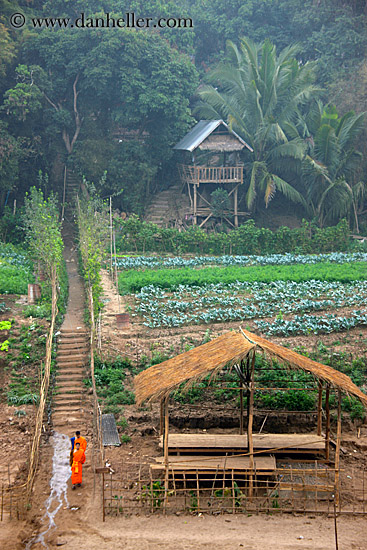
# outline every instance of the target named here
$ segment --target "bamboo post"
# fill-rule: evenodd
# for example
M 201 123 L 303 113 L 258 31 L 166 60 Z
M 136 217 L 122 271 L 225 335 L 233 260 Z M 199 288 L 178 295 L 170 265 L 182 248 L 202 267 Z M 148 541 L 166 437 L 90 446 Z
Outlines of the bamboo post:
M 235 511 L 236 502 L 235 500 L 236 496 L 235 492 L 234 479 L 234 471 L 232 467 L 231 473 L 232 491 L 232 512 L 234 515 Z
M 325 458 L 328 462 L 330 451 L 329 447 L 330 441 L 330 406 L 329 399 L 330 391 L 330 387 L 328 384 L 326 387 L 325 403 L 326 421 L 325 446 Z
M 335 481 L 336 501 L 339 502 L 339 474 L 340 458 L 341 436 L 341 391 L 339 388 L 338 393 L 338 400 L 337 423 L 337 434 L 335 454 Z
M 249 466 L 250 470 L 249 483 L 249 499 L 251 499 L 253 494 L 253 476 L 252 472 L 254 469 L 254 460 L 253 437 L 253 413 L 254 391 L 254 378 L 255 356 L 255 351 L 253 351 L 250 374 L 249 388 L 250 394 L 248 425 L 248 437 L 249 459 L 250 457 Z
M 113 254 L 113 238 L 112 231 L 113 233 L 112 218 L 112 200 L 110 195 L 109 207 L 110 213 L 110 271 L 111 279 L 113 276 L 113 260 L 112 262 Z
M 118 297 L 118 304 L 119 314 L 121 311 L 120 295 L 119 291 L 118 286 L 118 281 L 117 262 L 116 247 L 115 232 L 113 232 L 113 238 L 114 254 L 115 274 L 115 279 L 116 289 Z
M 200 494 L 199 477 L 198 470 L 196 470 L 196 482 L 197 500 L 197 513 L 201 512 L 200 511 Z
M 160 435 L 161 437 L 164 433 L 164 399 L 161 399 L 160 404 Z
M 319 380 L 318 389 L 318 396 L 317 423 L 317 435 L 321 437 L 322 427 L 322 400 L 323 384 L 321 380 Z
M 193 210 L 194 220 L 194 224 L 197 225 L 197 191 L 196 184 L 194 184 L 193 189 L 194 193 L 193 202 Z
M 63 222 L 64 218 L 65 207 L 66 189 L 66 181 L 67 169 L 65 164 L 64 168 L 64 172 L 63 191 L 63 195 L 62 210 L 61 219 Z M 15 210 L 15 208 L 13 209 Z M 15 211 L 14 212 L 15 215 Z
M 238 187 L 237 185 L 234 191 L 234 217 L 235 227 L 238 227 Z
M 166 509 L 168 493 L 168 472 L 169 468 L 168 459 L 168 444 L 169 422 L 169 412 L 168 408 L 169 396 L 165 397 L 165 411 L 164 440 L 164 453 L 165 475 L 165 484 L 164 507 L 164 513 L 166 513 Z
M 241 382 L 240 395 L 240 433 L 242 436 L 243 432 L 244 425 L 243 412 L 243 386 Z
M 105 496 L 104 494 L 105 490 L 105 486 L 104 473 L 102 473 L 102 518 L 104 523 L 105 521 Z

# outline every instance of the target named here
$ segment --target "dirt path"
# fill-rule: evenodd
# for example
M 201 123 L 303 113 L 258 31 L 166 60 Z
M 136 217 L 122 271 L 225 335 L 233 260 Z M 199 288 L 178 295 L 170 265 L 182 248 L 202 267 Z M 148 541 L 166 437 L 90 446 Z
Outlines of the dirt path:
M 84 550 L 110 550 L 114 548 L 129 550 L 203 550 L 207 548 L 218 550 L 232 550 L 236 548 L 246 550 L 267 550 L 273 548 L 277 550 L 335 550 L 334 518 L 315 517 L 271 516 L 264 515 L 254 516 L 167 516 L 136 516 L 129 518 L 107 518 L 106 522 L 102 523 L 97 505 L 99 498 L 93 503 L 85 502 L 84 497 L 79 497 L 80 509 L 75 511 L 63 510 L 59 519 L 60 525 L 49 544 L 49 548 L 63 547 Z M 339 550 L 366 550 L 366 519 L 343 517 L 337 519 Z
M 77 429 L 87 434 L 89 401 L 83 380 L 86 376 L 86 369 L 89 359 L 88 332 L 83 319 L 85 305 L 84 282 L 78 271 L 78 256 L 73 234 L 74 226 L 70 223 L 66 222 L 63 229 L 64 253 L 69 283 L 69 292 L 67 308 L 65 316 L 58 339 L 57 363 L 58 367 L 56 378 L 56 394 L 53 401 L 53 409 L 52 420 L 55 431 L 71 435 Z

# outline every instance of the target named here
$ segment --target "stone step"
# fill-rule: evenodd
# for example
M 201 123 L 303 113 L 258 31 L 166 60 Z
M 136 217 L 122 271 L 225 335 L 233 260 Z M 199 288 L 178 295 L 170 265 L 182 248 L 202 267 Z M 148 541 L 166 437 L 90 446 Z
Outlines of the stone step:
M 82 382 L 85 377 L 86 379 L 86 373 L 82 372 L 78 371 L 80 372 L 71 372 L 73 373 L 65 372 L 59 373 L 56 378 L 56 384 L 61 384 L 65 382 L 74 382 L 72 381 L 78 382 Z
M 84 395 L 84 389 L 85 389 L 82 384 L 78 385 L 76 385 L 75 383 L 69 386 L 63 386 L 58 388 L 54 396 L 53 396 L 56 401 L 59 397 L 61 397 L 67 395 L 73 397 L 77 396 Z
M 82 368 L 74 365 L 70 365 L 70 363 L 65 364 L 67 365 L 62 365 L 58 364 L 58 368 L 56 374 L 56 376 L 68 374 L 83 374 L 86 372 L 85 365 L 82 365 Z
M 62 393 L 57 393 L 54 397 L 54 401 L 58 402 L 62 400 L 66 400 L 70 398 L 70 399 L 74 400 L 78 398 L 80 399 L 82 398 L 84 394 L 81 390 L 77 388 L 74 392 L 65 391 L 64 389 Z
M 72 372 L 68 371 L 64 371 L 57 373 L 56 378 L 55 380 L 56 384 L 60 384 L 66 381 L 67 382 L 75 381 L 78 383 L 87 377 L 86 371 L 82 370 L 73 370 Z
M 79 413 L 84 411 L 84 406 L 82 406 L 79 402 L 77 405 L 73 405 L 57 404 L 54 405 L 55 409 L 52 416 L 57 418 L 57 413 L 65 415 L 65 419 L 67 419 L 67 415 L 74 415 L 79 414 Z
M 81 347 L 89 347 L 89 340 L 85 339 L 77 338 L 64 338 L 62 339 L 58 339 L 58 350 L 61 349 L 73 349 L 77 350 Z M 68 347 L 71 346 L 73 347 Z
M 60 332 L 61 335 L 70 336 L 76 336 L 85 335 L 85 336 L 89 334 L 87 330 L 83 328 L 77 329 L 62 329 L 61 327 Z
M 69 367 L 83 367 L 87 366 L 87 360 L 77 360 L 67 361 L 63 359 L 64 360 L 58 360 L 57 363 L 58 368 L 61 369 Z
M 56 398 L 54 401 L 54 407 L 58 408 L 60 406 L 66 406 L 64 405 L 71 406 L 81 406 L 82 401 L 82 397 L 81 396 L 77 397 L 72 397 L 68 396 L 67 398 L 63 399 Z
M 70 350 L 79 350 L 88 352 L 89 350 L 89 345 L 85 342 L 87 341 L 81 340 L 80 342 L 73 340 L 74 341 L 69 341 L 65 342 L 63 341 L 58 344 L 58 352 L 62 351 L 64 352 Z
M 56 358 L 58 362 L 60 361 L 69 363 L 70 362 L 82 360 L 86 360 L 89 356 L 89 354 L 87 353 L 77 353 L 74 351 L 72 351 L 68 353 L 61 353 L 58 351 Z
M 80 380 L 77 379 L 69 379 L 56 384 L 56 390 L 57 392 L 70 391 L 75 389 L 78 391 L 84 391 L 86 388 L 81 378 Z

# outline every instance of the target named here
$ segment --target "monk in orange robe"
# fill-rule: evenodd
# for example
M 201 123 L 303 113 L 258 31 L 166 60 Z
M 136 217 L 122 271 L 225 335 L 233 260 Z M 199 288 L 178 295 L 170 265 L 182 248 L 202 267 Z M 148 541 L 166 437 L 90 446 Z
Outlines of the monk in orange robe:
M 84 452 L 86 451 L 87 443 L 86 439 L 80 435 L 80 431 L 76 431 L 76 437 L 74 441 L 74 445 L 79 442 L 80 444 L 80 448 L 84 450 Z
M 82 466 L 85 462 L 86 458 L 85 455 L 84 450 L 80 448 L 80 443 L 75 443 L 75 447 L 73 455 L 73 462 L 71 467 L 72 473 L 71 477 L 72 485 L 72 489 L 75 489 L 77 485 L 80 487 L 82 483 Z

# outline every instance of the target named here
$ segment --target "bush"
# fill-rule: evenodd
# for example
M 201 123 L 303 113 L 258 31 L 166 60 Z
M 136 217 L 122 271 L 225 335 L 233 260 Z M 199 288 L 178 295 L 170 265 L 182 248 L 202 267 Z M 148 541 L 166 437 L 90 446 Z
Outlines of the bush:
M 242 255 L 284 253 L 288 252 L 305 253 L 323 253 L 335 251 L 346 251 L 350 245 L 350 233 L 348 224 L 346 220 L 342 220 L 335 226 L 321 229 L 311 223 L 304 220 L 300 228 L 291 229 L 287 227 L 282 227 L 275 231 L 265 228 L 256 227 L 254 220 L 249 220 L 242 225 L 228 233 L 208 233 L 203 229 L 197 226 L 190 226 L 185 232 L 174 228 L 162 228 L 150 222 L 142 221 L 134 215 L 126 220 L 118 222 L 116 245 L 119 253 L 134 252 L 152 252 L 176 254 L 186 253 L 219 255 L 224 254 L 235 254 Z

